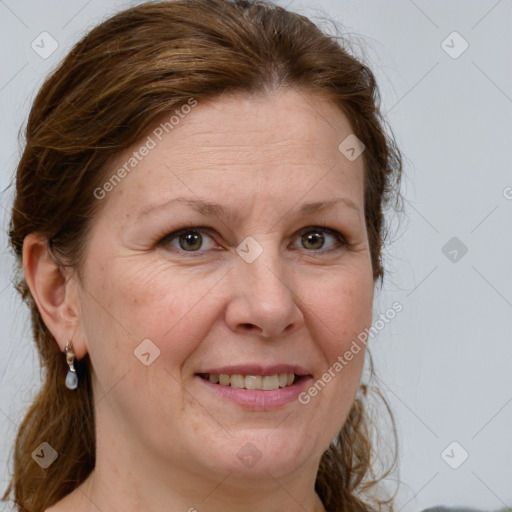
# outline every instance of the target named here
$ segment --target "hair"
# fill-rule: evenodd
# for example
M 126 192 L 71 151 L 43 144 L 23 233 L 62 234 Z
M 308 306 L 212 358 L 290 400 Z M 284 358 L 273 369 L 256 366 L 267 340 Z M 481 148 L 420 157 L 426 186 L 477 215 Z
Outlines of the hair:
M 120 12 L 99 24 L 81 39 L 45 81 L 33 102 L 24 134 L 24 149 L 16 171 L 14 204 L 9 229 L 10 243 L 16 257 L 15 287 L 30 309 L 33 335 L 44 372 L 43 383 L 18 429 L 14 449 L 12 478 L 2 500 L 13 499 L 18 511 L 42 512 L 75 489 L 88 477 L 95 465 L 95 418 L 89 354 L 74 363 L 81 383 L 72 393 L 62 383 L 67 370 L 66 360 L 41 317 L 22 271 L 23 241 L 28 234 L 38 232 L 46 241 L 60 268 L 68 267 L 80 277 L 89 233 L 103 201 L 97 200 L 94 192 L 112 172 L 110 164 L 119 152 L 140 140 L 162 115 L 181 107 L 192 98 L 199 102 L 218 97 L 223 93 L 264 93 L 287 87 L 328 97 L 348 118 L 354 134 L 364 143 L 364 208 L 375 285 L 383 280 L 382 245 L 388 234 L 383 211 L 394 200 L 398 204 L 402 157 L 391 131 L 381 113 L 379 90 L 372 70 L 349 51 L 350 41 L 345 37 L 325 33 L 307 17 L 289 11 L 266 0 L 181 0 L 145 3 Z M 339 435 L 322 455 L 314 487 L 329 512 L 366 512 L 387 505 L 393 510 L 392 500 L 373 492 L 396 465 L 397 435 L 392 413 L 380 392 L 392 420 L 396 454 L 389 468 L 377 476 L 372 428 L 375 423 L 367 406 L 367 385 L 362 385 Z M 43 469 L 31 459 L 33 450 L 45 440 L 59 453 L 58 463 Z

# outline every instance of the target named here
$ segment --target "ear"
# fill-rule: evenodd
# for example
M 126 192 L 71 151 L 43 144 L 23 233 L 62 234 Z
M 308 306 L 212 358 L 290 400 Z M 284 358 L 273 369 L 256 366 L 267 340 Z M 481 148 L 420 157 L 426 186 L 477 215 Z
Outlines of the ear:
M 72 341 L 75 354 L 77 359 L 81 359 L 87 352 L 81 329 L 79 301 L 79 286 L 72 274 L 72 269 L 64 268 L 59 268 L 50 251 L 47 238 L 36 233 L 31 233 L 25 237 L 23 245 L 23 267 L 26 280 L 43 321 L 58 343 L 60 350 L 64 352 L 67 341 Z

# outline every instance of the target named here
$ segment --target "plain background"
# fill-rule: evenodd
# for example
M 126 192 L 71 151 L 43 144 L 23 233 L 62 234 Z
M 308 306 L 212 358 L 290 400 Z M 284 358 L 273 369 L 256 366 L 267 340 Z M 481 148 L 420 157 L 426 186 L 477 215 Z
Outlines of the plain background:
M 402 512 L 414 512 L 433 505 L 464 505 L 490 510 L 512 505 L 512 273 L 511 269 L 512 199 L 511 144 L 512 122 L 512 6 L 510 0 L 451 1 L 401 0 L 324 0 L 316 2 L 278 2 L 315 19 L 326 15 L 336 20 L 355 41 L 355 51 L 363 52 L 377 77 L 382 95 L 382 109 L 406 158 L 404 186 L 406 209 L 386 256 L 388 276 L 375 304 L 376 317 L 398 299 L 404 308 L 370 343 L 383 390 L 396 414 L 400 440 L 400 489 L 397 501 Z M 41 2 L 22 0 L 0 0 L 0 138 L 0 165 L 2 230 L 0 264 L 0 488 L 5 490 L 16 427 L 40 384 L 39 365 L 26 313 L 11 284 L 14 260 L 8 248 L 6 234 L 13 191 L 6 188 L 11 180 L 20 154 L 18 131 L 25 123 L 32 100 L 43 79 L 81 36 L 106 16 L 133 3 L 110 0 L 54 0 Z M 40 57 L 30 45 L 45 30 L 58 42 L 58 48 L 47 60 Z

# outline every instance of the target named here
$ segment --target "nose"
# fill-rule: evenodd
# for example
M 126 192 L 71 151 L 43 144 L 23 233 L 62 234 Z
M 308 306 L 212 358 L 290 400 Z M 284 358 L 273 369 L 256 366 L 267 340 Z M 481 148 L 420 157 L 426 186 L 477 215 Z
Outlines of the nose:
M 278 339 L 289 335 L 297 330 L 302 326 L 304 321 L 302 312 L 299 306 L 302 302 L 294 289 L 293 269 L 287 268 L 285 263 L 281 261 L 277 252 L 266 248 L 260 256 L 252 263 L 248 263 L 241 258 L 236 263 L 236 268 L 230 273 L 233 292 L 228 303 L 225 315 L 227 325 L 233 332 L 246 333 L 251 331 L 263 338 L 270 339 Z

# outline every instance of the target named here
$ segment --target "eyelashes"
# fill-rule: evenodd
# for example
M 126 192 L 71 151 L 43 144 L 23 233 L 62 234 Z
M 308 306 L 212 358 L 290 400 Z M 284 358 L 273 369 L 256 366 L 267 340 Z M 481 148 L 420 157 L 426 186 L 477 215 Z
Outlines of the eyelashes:
M 187 227 L 172 232 L 166 235 L 157 242 L 157 246 L 166 248 L 170 247 L 175 251 L 181 254 L 191 254 L 194 256 L 203 254 L 209 250 L 221 250 L 213 248 L 218 244 L 212 239 L 213 231 L 211 228 L 203 226 L 197 227 Z M 345 249 L 349 247 L 347 240 L 339 231 L 329 228 L 317 226 L 310 226 L 300 231 L 295 239 L 302 245 L 302 249 L 311 254 L 330 254 L 333 252 Z M 328 243 L 329 238 L 334 239 L 335 243 L 330 245 L 326 250 L 324 246 Z M 203 251 L 203 246 L 208 238 L 210 247 Z M 320 246 L 310 249 L 303 246 L 308 244 Z

